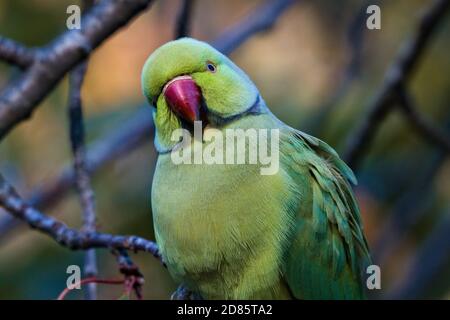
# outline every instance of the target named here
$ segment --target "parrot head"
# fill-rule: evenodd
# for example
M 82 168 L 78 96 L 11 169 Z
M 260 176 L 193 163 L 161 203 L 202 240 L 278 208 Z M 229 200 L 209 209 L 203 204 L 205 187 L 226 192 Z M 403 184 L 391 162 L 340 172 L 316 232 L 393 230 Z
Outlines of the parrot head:
M 149 102 L 154 108 L 154 120 L 156 129 L 155 144 L 159 152 L 166 152 L 171 150 L 178 142 L 171 139 L 173 131 L 180 128 L 191 128 L 194 121 L 202 121 L 203 125 L 220 126 L 258 107 L 259 93 L 255 86 L 245 73 L 240 69 L 228 58 L 208 44 L 191 38 L 182 38 L 165 44 L 153 52 L 146 61 L 142 73 L 142 86 L 143 92 Z

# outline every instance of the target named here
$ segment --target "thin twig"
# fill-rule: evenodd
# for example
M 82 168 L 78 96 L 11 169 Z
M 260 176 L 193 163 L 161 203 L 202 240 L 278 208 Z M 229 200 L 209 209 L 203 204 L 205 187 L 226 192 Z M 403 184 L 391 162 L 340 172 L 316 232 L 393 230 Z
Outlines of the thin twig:
M 419 134 L 423 137 L 440 148 L 446 153 L 450 153 L 450 133 L 447 133 L 441 130 L 433 124 L 421 114 L 418 112 L 413 100 L 410 95 L 406 91 L 403 87 L 398 90 L 397 95 L 399 104 L 398 105 L 403 113 L 414 127 Z
M 157 245 L 153 242 L 137 236 L 129 236 L 115 235 L 103 233 L 79 231 L 68 227 L 63 223 L 55 219 L 40 212 L 24 202 L 11 185 L 0 174 L 0 205 L 11 214 L 17 218 L 27 223 L 30 227 L 46 234 L 52 238 L 61 245 L 73 250 L 85 250 L 93 248 L 125 249 L 135 251 L 142 251 L 149 252 L 161 261 L 162 259 Z
M 418 224 L 426 213 L 426 207 L 429 203 L 433 189 L 432 185 L 435 178 L 439 173 L 447 158 L 447 154 L 443 148 L 439 148 L 429 158 L 428 162 L 421 165 L 422 170 L 419 172 L 415 172 L 413 182 L 410 186 L 394 204 L 392 212 L 387 214 L 388 219 L 379 232 L 378 239 L 373 246 L 372 254 L 374 259 L 379 265 L 383 265 L 393 253 L 399 244 L 402 243 L 408 232 Z M 450 114 L 447 114 L 447 120 L 445 126 L 445 130 L 450 130 Z
M 190 28 L 193 8 L 194 8 L 195 0 L 182 0 L 182 5 L 178 14 L 175 26 L 175 39 L 176 39 L 188 36 L 190 32 Z
M 386 214 L 387 218 L 383 226 L 379 229 L 377 240 L 372 247 L 372 255 L 373 259 L 378 265 L 383 266 L 389 259 L 408 234 L 408 232 L 418 224 L 427 212 L 427 206 L 429 206 L 433 189 L 433 182 L 445 162 L 445 154 L 440 149 L 431 159 L 429 163 L 423 165 L 423 170 L 416 175 L 411 187 L 406 190 L 393 206 L 392 210 Z
M 257 33 L 266 31 L 272 27 L 283 12 L 293 4 L 299 1 L 291 0 L 266 0 L 265 3 L 251 13 L 239 23 L 236 24 L 219 36 L 217 40 L 212 42 L 213 46 L 224 54 L 229 54 L 249 38 Z
M 25 69 L 29 67 L 34 61 L 35 57 L 35 53 L 33 50 L 26 47 L 19 43 L 7 38 L 0 36 L 0 61 L 2 60 L 7 63 L 15 65 L 21 69 Z
M 14 127 L 20 122 L 30 117 L 33 111 L 39 106 L 39 102 L 47 96 L 64 75 L 84 59 L 108 37 L 127 23 L 134 17 L 148 7 L 152 0 L 104 0 L 95 5 L 81 20 L 81 29 L 67 31 L 55 39 L 50 45 L 40 49 L 38 57 L 21 77 L 8 85 L 0 93 L 0 140 Z
M 86 163 L 85 141 L 83 111 L 81 94 L 82 86 L 88 63 L 87 59 L 76 66 L 70 74 L 70 85 L 68 109 L 70 133 L 70 139 L 73 156 L 73 162 L 76 184 L 76 188 L 78 192 L 82 209 L 83 225 L 84 232 L 96 232 L 96 219 L 94 194 L 87 168 Z M 95 249 L 90 249 L 85 252 L 84 273 L 85 277 L 97 277 L 97 262 Z M 91 283 L 87 285 L 86 296 L 86 300 L 96 300 L 97 294 L 96 283 Z M 83 12 L 89 9 L 93 4 L 93 0 L 83 0 Z
M 78 192 L 82 209 L 83 217 L 83 230 L 87 232 L 92 232 L 96 231 L 96 219 L 94 193 L 91 184 L 86 164 L 85 148 L 84 141 L 84 126 L 81 96 L 81 89 L 87 66 L 87 61 L 84 61 L 73 70 L 70 75 L 69 110 L 68 109 L 70 124 L 70 137 L 74 161 L 73 161 L 76 188 Z M 86 277 L 95 277 L 97 274 L 97 267 L 95 249 L 90 249 L 85 254 L 85 260 L 84 273 Z M 96 300 L 96 283 L 90 283 L 86 292 L 86 298 L 89 300 Z
M 362 63 L 362 52 L 364 36 L 366 30 L 365 21 L 367 17 L 366 10 L 369 4 L 376 4 L 376 1 L 372 0 L 366 0 L 358 10 L 357 13 L 350 23 L 347 30 L 346 41 L 349 48 L 350 56 L 347 64 L 342 71 L 338 84 L 324 104 L 315 108 L 319 111 L 308 120 L 307 126 L 304 130 L 320 136 L 323 124 L 339 104 L 340 101 L 346 96 L 355 80 L 360 76 Z
M 127 282 L 131 284 L 131 288 L 135 293 L 138 300 L 141 300 L 143 297 L 142 291 L 142 287 L 144 283 L 144 277 L 138 267 L 131 259 L 128 254 L 126 250 L 120 249 L 116 250 L 113 250 L 113 253 L 116 257 L 119 267 L 120 272 L 124 275 Z
M 392 108 L 395 101 L 394 96 L 399 87 L 406 84 L 425 49 L 436 27 L 443 17 L 450 2 L 449 0 L 437 0 L 432 3 L 420 20 L 417 30 L 413 35 L 402 47 L 393 63 L 386 73 L 383 81 L 383 85 L 368 108 L 368 112 L 362 121 L 354 131 L 350 133 L 348 142 L 344 154 L 344 158 L 351 167 L 355 168 L 368 148 L 380 124 Z

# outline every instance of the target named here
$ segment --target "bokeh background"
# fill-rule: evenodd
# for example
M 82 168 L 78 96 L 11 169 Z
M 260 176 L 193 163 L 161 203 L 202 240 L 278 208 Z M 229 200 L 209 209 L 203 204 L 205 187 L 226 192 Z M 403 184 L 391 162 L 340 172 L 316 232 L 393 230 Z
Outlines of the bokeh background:
M 384 74 L 404 40 L 411 35 L 423 10 L 431 1 L 419 0 L 372 1 L 381 6 L 382 30 L 363 31 L 360 51 L 361 63 L 347 90 L 337 99 L 333 98 L 345 78 L 345 71 L 353 55 L 349 33 L 363 2 L 356 0 L 317 0 L 313 1 L 299 1 L 282 15 L 272 30 L 254 36 L 231 54 L 231 58 L 253 79 L 273 112 L 289 125 L 314 134 L 326 141 L 340 152 L 344 150 L 349 133 L 361 119 L 371 99 L 382 83 Z M 450 199 L 450 161 L 439 150 L 414 131 L 400 112 L 393 112 L 383 123 L 366 157 L 356 169 L 359 184 L 356 190 L 369 243 L 382 272 L 382 289 L 373 294 L 373 298 L 408 297 L 450 299 L 450 237 L 441 237 L 443 228 L 449 231 Z M 102 44 L 91 57 L 82 92 L 88 142 L 94 141 L 105 134 L 121 130 L 123 123 L 137 108 L 145 103 L 140 87 L 140 74 L 143 63 L 151 52 L 174 37 L 174 25 L 181 0 L 156 1 L 151 8 Z M 38 186 L 52 179 L 71 161 L 67 111 L 68 82 L 66 78 L 41 105 L 30 120 L 19 125 L 0 145 L 0 170 L 25 198 Z M 58 245 L 46 236 L 21 225 L 0 234 L 0 299 L 55 299 L 66 284 L 66 267 L 71 264 L 83 265 L 83 253 L 71 251 Z M 156 157 L 150 132 L 148 143 L 105 166 L 93 175 L 99 227 L 101 231 L 119 234 L 134 234 L 153 239 L 150 196 L 152 176 Z M 450 133 L 450 66 L 448 53 L 450 49 L 450 14 L 436 31 L 409 85 L 410 91 L 421 111 L 437 125 Z M 0 33 L 31 46 L 43 45 L 65 29 L 67 5 L 80 3 L 74 0 L 0 0 Z M 262 3 L 256 0 L 241 1 L 197 0 L 194 9 L 191 33 L 194 38 L 211 41 Z M 145 276 L 144 295 L 145 299 L 168 299 L 175 286 L 166 270 L 149 254 L 131 254 Z M 76 194 L 72 191 L 45 211 L 72 226 L 80 227 L 80 207 Z M 106 250 L 98 250 L 100 275 L 105 277 L 119 277 L 115 258 Z M 121 286 L 99 286 L 99 298 L 116 299 L 122 292 Z M 18 71 L 2 63 L 0 69 L 0 87 Z M 318 123 L 314 120 L 332 101 L 332 111 Z M 70 299 L 82 299 L 81 291 L 69 294 Z M 393 215 L 397 218 L 396 228 L 392 228 Z M 7 213 L 0 211 L 0 220 Z

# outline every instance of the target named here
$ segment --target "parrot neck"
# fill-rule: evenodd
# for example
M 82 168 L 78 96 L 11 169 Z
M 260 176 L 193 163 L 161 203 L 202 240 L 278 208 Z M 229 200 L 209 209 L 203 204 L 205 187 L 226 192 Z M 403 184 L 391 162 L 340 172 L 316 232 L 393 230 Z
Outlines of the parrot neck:
M 255 101 L 248 109 L 241 113 L 234 115 L 226 117 L 218 114 L 211 110 L 208 110 L 208 120 L 211 125 L 215 127 L 221 127 L 239 119 L 247 115 L 267 113 L 268 109 L 263 99 L 259 93 L 256 97 Z

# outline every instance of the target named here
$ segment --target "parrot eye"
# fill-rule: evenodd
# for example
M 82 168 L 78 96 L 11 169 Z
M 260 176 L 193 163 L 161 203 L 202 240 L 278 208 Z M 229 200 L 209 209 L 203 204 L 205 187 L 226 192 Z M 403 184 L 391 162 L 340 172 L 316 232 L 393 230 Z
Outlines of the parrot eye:
M 213 73 L 217 72 L 216 71 L 216 66 L 211 62 L 207 62 L 207 66 L 206 64 L 208 71 L 209 71 Z

